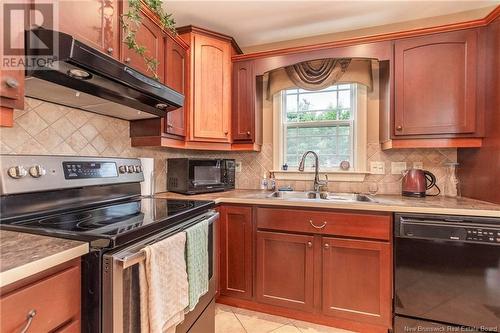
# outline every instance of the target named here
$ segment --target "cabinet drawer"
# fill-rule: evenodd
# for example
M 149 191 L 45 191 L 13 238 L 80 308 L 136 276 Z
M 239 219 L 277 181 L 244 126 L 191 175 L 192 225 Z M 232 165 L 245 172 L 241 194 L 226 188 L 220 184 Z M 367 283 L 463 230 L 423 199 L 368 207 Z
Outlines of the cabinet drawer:
M 27 316 L 32 310 L 36 311 L 28 331 L 31 332 L 49 332 L 61 326 L 73 318 L 79 319 L 80 305 L 80 280 L 81 278 L 79 266 L 75 266 L 56 274 L 8 294 L 0 298 L 1 319 L 0 330 L 3 333 L 19 332 L 27 325 Z M 62 331 L 65 332 L 79 332 L 74 330 Z
M 257 228 L 294 232 L 300 232 L 342 236 L 372 239 L 386 240 L 390 240 L 391 232 L 391 215 L 383 214 L 346 213 L 311 210 L 284 209 L 268 208 L 259 208 L 257 211 Z

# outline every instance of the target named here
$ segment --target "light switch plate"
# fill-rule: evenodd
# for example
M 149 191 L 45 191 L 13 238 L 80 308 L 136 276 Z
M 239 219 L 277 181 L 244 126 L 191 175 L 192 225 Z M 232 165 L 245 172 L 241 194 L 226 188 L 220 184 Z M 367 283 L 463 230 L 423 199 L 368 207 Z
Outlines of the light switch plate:
M 391 162 L 391 174 L 398 175 L 402 174 L 407 168 L 407 163 L 405 162 Z
M 423 162 L 413 162 L 413 168 L 416 169 L 421 169 L 422 171 L 423 167 Z
M 371 162 L 370 163 L 370 173 L 373 174 L 385 174 L 385 163 L 380 161 L 373 161 Z
M 242 166 L 242 162 L 240 161 L 236 161 L 235 164 L 235 172 L 240 173 L 241 171 Z

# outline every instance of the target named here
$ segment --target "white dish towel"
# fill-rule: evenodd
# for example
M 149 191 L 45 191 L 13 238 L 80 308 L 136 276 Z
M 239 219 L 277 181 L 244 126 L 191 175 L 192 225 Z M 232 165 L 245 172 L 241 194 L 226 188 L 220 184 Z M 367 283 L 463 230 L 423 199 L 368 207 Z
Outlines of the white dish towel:
M 189 304 L 189 292 L 185 256 L 186 232 L 180 232 L 180 233 L 146 247 L 143 250 L 146 256 L 146 260 L 139 266 L 140 288 L 141 328 L 141 333 L 175 333 L 176 326 L 184 320 L 184 310 Z

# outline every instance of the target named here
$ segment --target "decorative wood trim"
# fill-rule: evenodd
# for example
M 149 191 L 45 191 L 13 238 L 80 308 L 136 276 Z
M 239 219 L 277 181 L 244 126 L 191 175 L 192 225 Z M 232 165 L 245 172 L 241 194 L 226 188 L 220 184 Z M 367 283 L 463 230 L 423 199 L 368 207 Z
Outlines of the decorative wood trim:
M 177 30 L 178 34 L 182 34 L 192 32 L 205 35 L 211 37 L 217 38 L 222 40 L 231 42 L 232 45 L 238 54 L 243 54 L 243 52 L 233 37 L 223 34 L 207 29 L 191 25 L 187 25 L 189 26 L 185 26 L 177 28 Z
M 309 322 L 353 331 L 363 333 L 387 333 L 388 327 L 357 322 L 338 318 L 330 317 L 315 313 L 308 313 L 301 310 L 296 310 L 270 305 L 257 303 L 253 301 L 246 300 L 225 296 L 220 296 L 215 300 L 218 303 L 241 308 L 285 317 Z
M 386 141 L 381 144 L 383 150 L 391 149 L 408 148 L 478 148 L 482 146 L 482 138 L 451 138 L 449 139 L 410 139 L 390 140 Z
M 484 18 L 463 22 L 448 24 L 432 27 L 413 29 L 404 31 L 379 34 L 368 36 L 357 37 L 341 40 L 310 45 L 291 47 L 279 49 L 236 55 L 232 57 L 232 61 L 239 61 L 269 57 L 274 56 L 280 56 L 289 54 L 307 52 L 344 46 L 348 46 L 365 43 L 370 43 L 398 39 L 445 32 L 479 27 L 486 26 L 500 16 L 500 6 L 498 6 Z
M 13 127 L 14 122 L 13 117 L 13 109 L 1 106 L 0 107 L 0 127 Z
M 164 136 L 143 136 L 139 137 L 131 137 L 131 147 L 159 147 L 183 149 L 200 150 L 225 151 L 253 151 L 257 152 L 261 151 L 261 145 L 248 143 L 246 144 L 236 144 L 212 142 L 204 142 L 184 141 Z
M 189 48 L 189 45 L 177 35 L 175 35 L 170 31 L 163 26 L 157 14 L 152 11 L 146 3 L 147 2 L 141 1 L 141 12 L 152 21 L 159 27 L 161 28 L 164 33 L 168 35 L 173 39 L 182 47 L 186 50 L 190 49 Z

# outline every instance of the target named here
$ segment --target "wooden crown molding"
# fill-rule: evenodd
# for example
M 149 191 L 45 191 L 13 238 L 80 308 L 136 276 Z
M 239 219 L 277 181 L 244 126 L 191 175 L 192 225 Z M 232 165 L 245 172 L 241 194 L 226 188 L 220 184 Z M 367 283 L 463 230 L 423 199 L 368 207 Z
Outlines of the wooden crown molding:
M 237 61 L 250 60 L 274 56 L 280 56 L 290 54 L 314 51 L 338 47 L 349 46 L 357 44 L 378 42 L 438 33 L 480 27 L 488 25 L 500 16 L 500 4 L 484 18 L 463 22 L 449 24 L 432 27 L 414 29 L 410 30 L 358 37 L 335 41 L 309 45 L 285 48 L 266 51 L 261 51 L 252 53 L 236 55 L 232 57 L 232 61 Z
M 238 54 L 242 54 L 243 52 L 233 37 L 220 33 L 207 29 L 199 27 L 192 25 L 187 25 L 189 26 L 185 26 L 177 28 L 177 32 L 180 34 L 192 32 L 202 34 L 220 39 L 231 42 L 232 46 L 234 47 Z
M 189 45 L 181 38 L 177 35 L 175 35 L 169 30 L 164 27 L 160 20 L 160 19 L 156 13 L 154 13 L 144 1 L 141 1 L 141 11 L 143 15 L 144 15 L 154 22 L 157 26 L 161 28 L 163 32 L 176 41 L 180 46 L 186 50 L 190 49 L 189 48 Z

